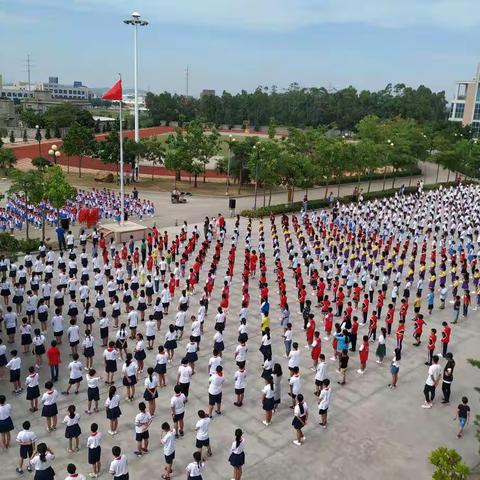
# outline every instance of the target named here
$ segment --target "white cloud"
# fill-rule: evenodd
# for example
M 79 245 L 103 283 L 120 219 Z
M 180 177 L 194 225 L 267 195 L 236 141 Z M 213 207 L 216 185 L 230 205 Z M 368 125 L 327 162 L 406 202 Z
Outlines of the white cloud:
M 437 27 L 456 30 L 467 29 L 480 26 L 480 5 L 478 0 L 240 0 L 138 0 L 133 2 L 129 0 L 70 0 L 70 4 L 79 9 L 112 11 L 116 15 L 128 15 L 133 10 L 137 10 L 154 22 L 183 24 L 195 26 L 214 27 L 219 26 L 236 29 L 275 31 L 292 31 L 308 27 L 320 27 L 324 24 L 360 24 L 384 28 L 425 27 Z M 62 1 L 62 7 L 67 5 Z

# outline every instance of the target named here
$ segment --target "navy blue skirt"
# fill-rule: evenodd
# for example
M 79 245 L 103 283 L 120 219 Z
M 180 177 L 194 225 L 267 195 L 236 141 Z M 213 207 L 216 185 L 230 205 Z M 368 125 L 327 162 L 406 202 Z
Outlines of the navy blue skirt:
M 53 417 L 57 415 L 58 413 L 58 409 L 56 403 L 49 405 L 44 405 L 42 409 L 42 417 Z
M 116 419 L 121 416 L 122 413 L 119 407 L 118 406 L 113 408 L 108 408 L 106 409 L 106 413 L 107 419 L 112 420 Z
M 193 363 L 197 361 L 198 360 L 198 356 L 196 352 L 189 352 L 186 354 L 186 358 L 188 362 L 189 363 Z
M 141 350 L 139 351 L 135 351 L 134 356 L 134 357 L 137 361 L 141 361 L 145 359 L 146 357 L 146 355 L 145 350 Z
M 7 359 L 5 355 L 0 355 L 0 367 L 4 367 L 8 362 L 7 363 Z
M 36 355 L 41 355 L 45 354 L 45 347 L 42 343 L 41 345 L 37 345 L 34 347 L 34 351 Z
M 273 397 L 271 398 L 265 398 L 263 401 L 263 410 L 268 411 L 272 411 L 274 408 L 275 402 Z
M 94 348 L 92 347 L 85 347 L 83 353 L 86 358 L 89 358 L 94 356 Z
M 224 349 L 224 342 L 222 341 L 220 342 L 214 342 L 214 350 L 215 348 L 218 352 L 222 352 Z
M 105 301 L 103 300 L 97 300 L 95 306 L 95 308 L 104 309 L 105 307 Z
M 48 469 L 42 470 L 36 470 L 35 473 L 34 480 L 54 480 L 55 476 L 55 472 L 53 468 L 51 467 L 46 468 Z
M 87 391 L 87 397 L 88 401 L 99 401 L 100 398 L 99 393 L 99 389 L 98 387 L 94 387 L 94 388 L 89 387 Z
M 81 435 L 81 429 L 78 423 L 73 425 L 69 426 L 66 427 L 65 434 L 65 438 L 75 438 Z
M 27 387 L 26 398 L 28 400 L 32 400 L 40 397 L 39 385 L 36 386 L 31 387 Z
M 164 347 L 167 350 L 173 350 L 177 348 L 177 344 L 176 340 L 169 340 L 165 342 Z
M 14 430 L 14 426 L 11 417 L 9 417 L 3 420 L 0 420 L 0 433 L 6 433 L 11 431 Z
M 156 374 L 166 374 L 167 368 L 166 369 L 166 364 L 159 364 L 157 363 L 154 370 Z
M 116 360 L 106 360 L 106 362 L 105 371 L 108 373 L 112 373 L 117 371 L 117 364 Z
M 230 465 L 234 467 L 240 467 L 244 465 L 245 461 L 245 456 L 244 452 L 240 453 L 241 454 L 231 453 L 231 454 L 229 458 Z

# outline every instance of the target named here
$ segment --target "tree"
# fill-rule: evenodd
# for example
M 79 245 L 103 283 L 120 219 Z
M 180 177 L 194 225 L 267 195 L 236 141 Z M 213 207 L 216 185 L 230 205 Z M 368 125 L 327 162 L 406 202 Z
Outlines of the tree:
M 30 170 L 25 172 L 15 169 L 11 169 L 9 172 L 9 176 L 11 180 L 11 185 L 7 193 L 11 195 L 13 194 L 20 195 L 28 206 L 31 200 L 31 193 L 38 199 L 38 189 L 40 185 L 43 185 L 43 182 L 39 181 L 39 172 L 35 170 Z M 26 228 L 26 238 L 29 239 L 29 223 L 27 217 L 27 209 L 25 209 L 24 221 Z M 0 150 L 0 153 L 5 150 Z
M 28 130 L 24 129 L 23 134 L 23 142 L 27 142 L 28 140 L 27 131 Z
M 96 122 L 95 120 L 95 125 L 94 129 L 95 133 L 101 133 L 100 119 L 97 118 Z
M 462 462 L 462 458 L 456 450 L 443 447 L 441 447 L 431 452 L 429 459 L 430 463 L 437 468 L 432 475 L 432 480 L 467 480 L 470 474 L 470 468 Z
M 480 442 L 480 415 L 476 414 L 474 422 L 474 424 L 477 428 L 476 433 L 476 437 L 479 442 Z M 480 362 L 479 360 L 471 359 L 467 359 L 467 360 L 472 366 L 480 369 Z M 480 394 L 480 387 L 474 387 L 475 391 Z M 479 452 L 480 454 L 480 450 L 479 448 Z
M 270 139 L 274 139 L 276 134 L 277 126 L 274 118 L 272 117 L 271 116 L 269 123 L 268 132 L 268 136 Z
M 13 167 L 16 163 L 16 158 L 14 153 L 13 150 L 5 148 L 1 148 L 0 151 L 0 169 L 4 174 Z
M 183 129 L 177 128 L 175 134 L 171 134 L 167 138 L 164 164 L 166 168 L 175 172 L 175 185 L 176 187 L 176 182 L 181 180 L 181 170 L 185 168 L 190 160 L 189 154 Z
M 140 140 L 144 147 L 143 157 L 152 163 L 152 181 L 154 178 L 155 165 L 163 163 L 166 148 L 164 143 L 161 137 L 155 136 L 153 137 L 145 137 Z
M 145 149 L 144 144 L 135 142 L 132 138 L 123 138 L 123 149 L 124 163 L 131 165 L 131 177 L 133 181 L 135 174 L 135 170 L 136 158 L 144 156 Z
M 202 130 L 202 142 L 201 149 L 203 154 L 200 159 L 203 163 L 203 181 L 205 184 L 206 178 L 206 167 L 210 160 L 213 156 L 217 155 L 220 149 L 220 135 L 216 129 L 213 129 L 210 134 L 205 134 Z
M 9 138 L 10 143 L 15 143 L 15 138 L 13 130 L 11 130 Z
M 60 223 L 59 209 L 63 207 L 67 201 L 76 195 L 76 189 L 72 187 L 66 178 L 64 173 L 60 166 L 54 164 L 48 171 L 46 175 L 45 186 L 45 197 L 57 211 L 57 224 Z
M 79 178 L 81 176 L 81 170 L 83 157 L 93 154 L 96 148 L 96 144 L 93 130 L 78 124 L 74 124 L 69 130 L 63 141 L 63 150 L 67 156 L 79 156 L 78 169 Z
M 49 140 L 50 138 L 51 140 L 51 136 L 50 127 L 47 127 L 45 131 L 45 139 Z
M 55 125 L 54 136 L 55 138 L 60 139 L 61 139 L 61 135 L 60 130 L 58 126 L 59 125 Z

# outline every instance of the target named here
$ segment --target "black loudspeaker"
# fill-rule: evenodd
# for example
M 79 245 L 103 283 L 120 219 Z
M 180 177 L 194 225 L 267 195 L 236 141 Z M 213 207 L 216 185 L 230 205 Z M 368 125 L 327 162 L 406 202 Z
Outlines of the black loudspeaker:
M 229 209 L 231 210 L 235 210 L 236 206 L 236 199 L 232 198 L 230 198 L 229 201 Z
M 68 218 L 63 218 L 59 220 L 62 228 L 67 231 L 69 230 L 69 225 L 70 223 Z

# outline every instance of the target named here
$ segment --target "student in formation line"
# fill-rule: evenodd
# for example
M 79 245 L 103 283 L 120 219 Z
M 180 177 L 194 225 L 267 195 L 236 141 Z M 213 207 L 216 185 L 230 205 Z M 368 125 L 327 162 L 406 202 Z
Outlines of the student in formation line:
M 125 454 L 122 454 L 121 448 L 118 446 L 114 446 L 112 449 L 113 460 L 111 461 L 109 469 L 109 473 L 113 475 L 113 480 L 129 480 L 128 460 Z
M 3 448 L 7 450 L 10 446 L 11 436 L 11 432 L 14 428 L 13 422 L 11 416 L 12 406 L 8 403 L 6 403 L 6 398 L 4 395 L 0 395 L 0 434 Z
M 177 434 L 175 429 L 170 427 L 169 423 L 165 422 L 161 425 L 162 433 L 161 442 L 163 446 L 163 450 L 165 462 L 165 468 L 164 466 L 165 473 L 161 475 L 161 478 L 165 480 L 170 480 L 171 476 L 173 472 L 173 462 L 175 458 L 175 449 Z
M 88 464 L 91 465 L 92 470 L 89 474 L 90 477 L 95 478 L 99 476 L 101 468 L 101 444 L 102 434 L 98 430 L 98 423 L 92 423 L 90 427 L 90 434 L 87 440 L 88 458 Z
M 139 457 L 148 452 L 149 436 L 149 428 L 152 421 L 152 417 L 149 412 L 146 411 L 146 406 L 144 402 L 140 402 L 138 405 L 139 411 L 135 418 L 135 439 L 137 443 L 137 449 L 134 453 Z
M 99 387 L 100 377 L 96 376 L 96 369 L 90 369 L 86 375 L 87 385 L 87 408 L 84 413 L 91 414 L 92 412 L 92 402 L 94 406 L 93 412 L 98 412 L 98 403 L 100 399 L 99 392 Z
M 187 480 L 202 480 L 202 473 L 205 467 L 205 463 L 202 460 L 200 452 L 197 451 L 193 453 L 193 461 L 188 464 L 185 470 L 187 474 Z
M 120 397 L 117 392 L 115 386 L 110 386 L 107 398 L 105 402 L 106 412 L 106 416 L 110 423 L 110 428 L 108 432 L 112 436 L 118 434 L 118 419 L 122 413 L 119 406 L 120 404 Z
M 204 446 L 206 449 L 207 458 L 208 457 L 212 456 L 212 452 L 210 443 L 209 432 L 209 427 L 211 420 L 206 414 L 205 410 L 199 410 L 198 413 L 199 420 L 197 422 L 195 426 L 196 436 L 196 448 L 197 448 L 201 458 L 203 459 L 202 453 Z
M 57 422 L 58 408 L 56 403 L 59 395 L 57 390 L 53 388 L 53 383 L 49 380 L 45 385 L 46 392 L 42 395 L 41 400 L 42 405 L 43 403 L 42 412 L 41 416 L 46 418 L 47 431 L 52 432 L 50 431 L 56 430 Z
M 22 430 L 17 434 L 16 441 L 20 446 L 19 451 L 19 459 L 18 466 L 16 469 L 16 473 L 23 474 L 23 467 L 25 460 L 27 463 L 27 471 L 29 472 L 33 471 L 30 462 L 33 455 L 35 448 L 35 444 L 37 440 L 37 436 L 34 432 L 30 430 L 31 426 L 30 421 L 25 421 L 22 425 Z
M 232 444 L 230 451 L 229 462 L 233 469 L 233 480 L 241 480 L 242 472 L 243 465 L 245 464 L 245 441 L 243 437 L 243 431 L 238 428 L 235 431 L 235 439 Z
M 297 439 L 292 442 L 296 445 L 300 446 L 304 443 L 305 437 L 302 431 L 306 424 L 308 419 L 308 407 L 304 399 L 302 394 L 298 394 L 297 398 L 297 402 L 294 409 L 294 417 L 292 421 L 292 425 L 295 430 Z
M 81 433 L 81 429 L 79 423 L 80 417 L 76 410 L 75 405 L 70 405 L 67 409 L 67 415 L 64 417 L 63 422 L 66 426 L 65 433 L 65 438 L 67 438 L 69 442 L 68 453 L 78 452 L 79 448 L 79 437 Z M 73 443 L 76 443 L 74 448 Z
M 53 468 L 52 469 L 52 464 L 55 459 L 55 455 L 53 454 L 52 450 L 48 448 L 46 444 L 42 442 L 38 444 L 34 452 L 30 461 L 31 466 L 35 473 L 34 480 L 55 480 L 55 472 Z

